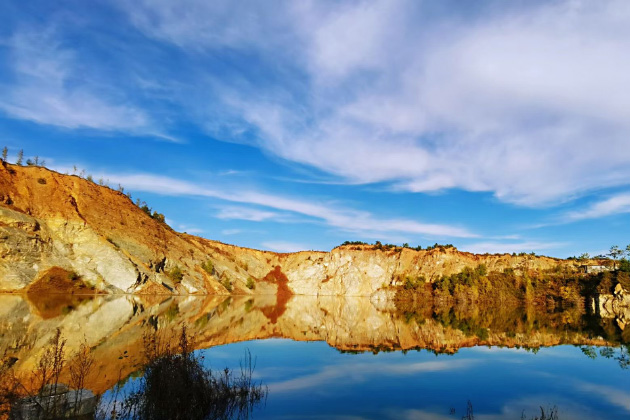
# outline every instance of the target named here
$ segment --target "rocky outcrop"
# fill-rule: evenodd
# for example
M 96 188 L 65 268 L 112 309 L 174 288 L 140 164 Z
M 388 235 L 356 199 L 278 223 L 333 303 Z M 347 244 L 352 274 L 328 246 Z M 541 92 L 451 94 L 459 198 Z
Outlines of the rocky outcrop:
M 598 308 L 600 316 L 604 318 L 611 318 L 615 319 L 620 329 L 623 330 L 630 324 L 630 293 L 623 288 L 621 284 L 617 284 L 613 294 L 601 294 L 598 298 Z
M 49 418 L 79 420 L 87 418 L 94 418 L 97 405 L 99 399 L 88 389 L 76 390 L 70 389 L 66 384 L 57 384 L 55 385 L 47 385 L 39 394 L 19 400 L 14 406 L 11 414 L 11 418 L 26 420 L 36 420 Z
M 402 284 L 407 276 L 431 281 L 441 276 L 459 272 L 464 268 L 485 264 L 489 271 L 515 270 L 516 272 L 557 269 L 576 271 L 580 268 L 572 261 L 527 255 L 476 255 L 449 248 L 417 251 L 405 248 L 380 249 L 367 245 L 342 246 L 327 252 L 303 252 L 284 254 L 254 250 L 221 243 L 177 232 L 144 212 L 122 193 L 75 176 L 64 175 L 39 167 L 26 167 L 4 164 L 0 166 L 0 291 L 24 291 L 48 270 L 57 267 L 76 274 L 87 284 L 100 292 L 150 294 L 264 294 L 277 292 L 279 284 L 262 279 L 279 269 L 287 279 L 287 291 L 294 294 L 321 295 L 369 296 Z M 172 275 L 176 267 L 182 273 L 181 277 Z

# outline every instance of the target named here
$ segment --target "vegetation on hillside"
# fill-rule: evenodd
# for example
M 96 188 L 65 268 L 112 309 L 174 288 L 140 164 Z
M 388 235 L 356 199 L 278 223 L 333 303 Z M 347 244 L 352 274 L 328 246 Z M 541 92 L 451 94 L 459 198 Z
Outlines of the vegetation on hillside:
M 501 272 L 489 272 L 484 263 L 474 267 L 465 267 L 460 273 L 434 278 L 430 283 L 422 276 L 417 277 L 411 276 L 396 279 L 397 287 L 396 300 L 426 301 L 435 299 L 441 302 L 472 303 L 483 304 L 489 302 L 523 302 L 552 310 L 584 307 L 586 299 L 601 294 L 612 294 L 618 284 L 626 290 L 630 290 L 630 245 L 623 251 L 617 246 L 611 247 L 610 256 L 616 263 L 595 273 L 576 272 L 567 267 L 558 266 L 552 269 L 542 270 L 516 270 L 508 268 Z M 586 261 L 589 257 L 583 257 Z
M 88 181 L 103 187 L 109 188 L 127 196 L 132 203 L 133 203 L 150 217 L 158 222 L 167 226 L 164 215 L 154 210 L 148 206 L 146 202 L 136 198 L 135 204 L 130 193 L 130 192 L 125 193 L 125 188 L 119 183 L 116 189 L 110 187 L 109 180 L 105 180 L 102 178 L 95 180 L 91 174 L 87 174 L 84 169 L 79 171 L 78 167 L 74 164 L 72 174 L 67 172 L 64 174 L 78 176 Z M 46 161 L 40 159 L 38 155 L 31 158 L 27 158 L 26 162 L 26 166 L 46 167 Z M 15 165 L 23 166 L 24 151 L 20 150 L 17 154 Z M 2 151 L 2 163 L 4 164 L 8 163 L 8 148 L 5 146 Z M 41 178 L 38 181 L 41 185 L 46 183 L 45 179 Z
M 207 260 L 206 262 L 202 263 L 201 267 L 204 271 L 210 275 L 213 275 L 214 273 L 214 266 L 211 260 Z
M 167 272 L 168 277 L 172 280 L 174 284 L 179 284 L 183 279 L 184 275 L 179 266 L 174 266 L 171 270 Z
M 465 267 L 461 272 L 448 276 L 440 276 L 430 284 L 422 277 L 416 278 L 409 276 L 396 282 L 401 285 L 397 292 L 397 300 L 409 299 L 416 300 L 431 298 L 443 301 L 453 300 L 457 302 L 482 303 L 486 301 L 501 302 L 516 302 L 523 301 L 531 304 L 553 308 L 565 308 L 584 305 L 584 299 L 601 293 L 610 294 L 618 283 L 626 290 L 630 290 L 630 273 L 621 270 L 587 274 L 573 272 L 566 268 L 560 267 L 548 270 L 516 272 L 510 268 L 500 272 L 487 272 L 485 265 L 481 264 L 474 268 Z
M 360 249 L 360 246 L 369 246 L 373 249 L 382 250 L 401 250 L 404 248 L 419 251 L 424 248 L 420 245 L 413 247 L 407 243 L 405 243 L 400 246 L 393 244 L 387 243 L 383 244 L 381 241 L 377 241 L 373 244 L 361 241 L 345 241 L 339 246 L 353 246 L 358 247 L 355 249 Z M 457 249 L 451 244 L 440 244 L 436 243 L 427 247 L 423 249 L 429 250 L 438 249 L 442 250 L 450 248 Z

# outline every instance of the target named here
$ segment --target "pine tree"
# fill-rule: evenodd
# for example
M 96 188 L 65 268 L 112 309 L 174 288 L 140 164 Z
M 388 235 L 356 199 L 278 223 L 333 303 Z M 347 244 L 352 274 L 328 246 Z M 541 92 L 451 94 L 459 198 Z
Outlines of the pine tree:
M 16 164 L 21 166 L 23 161 L 23 151 L 22 149 L 18 152 Z
M 8 152 L 8 148 L 6 146 L 3 148 L 2 155 L 2 161 L 5 162 L 7 161 Z
M 613 259 L 613 270 L 617 271 L 616 270 L 616 261 L 622 256 L 623 256 L 624 251 L 620 249 L 617 245 L 615 245 L 610 248 L 608 255 Z

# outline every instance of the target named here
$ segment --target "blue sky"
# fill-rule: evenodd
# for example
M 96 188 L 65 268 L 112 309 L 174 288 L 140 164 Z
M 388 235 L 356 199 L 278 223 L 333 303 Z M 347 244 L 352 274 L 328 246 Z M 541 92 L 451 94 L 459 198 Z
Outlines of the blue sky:
M 174 229 L 248 247 L 281 251 L 304 249 L 328 250 L 347 239 L 417 244 L 452 243 L 460 249 L 477 252 L 531 252 L 564 257 L 584 252 L 603 253 L 613 244 L 626 245 L 630 238 L 630 3 L 626 1 L 285 1 L 126 0 L 56 1 L 9 0 L 0 3 L 0 134 L 13 160 L 18 149 L 45 159 L 49 167 L 72 174 L 74 165 L 114 186 L 119 184 L 164 214 Z

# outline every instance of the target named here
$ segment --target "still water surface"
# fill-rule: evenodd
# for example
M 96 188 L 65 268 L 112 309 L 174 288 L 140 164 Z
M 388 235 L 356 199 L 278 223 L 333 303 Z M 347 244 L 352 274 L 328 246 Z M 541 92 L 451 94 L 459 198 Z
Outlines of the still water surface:
M 460 419 L 466 412 L 466 401 L 472 401 L 476 419 L 520 419 L 523 409 L 529 418 L 540 413 L 539 406 L 547 407 L 558 406 L 560 419 L 627 419 L 630 415 L 630 373 L 620 368 L 615 360 L 598 357 L 593 360 L 585 356 L 579 348 L 567 345 L 541 349 L 537 354 L 521 349 L 477 347 L 461 349 L 454 355 L 438 355 L 425 351 L 344 354 L 322 342 L 297 342 L 282 338 L 225 345 L 203 350 L 209 365 L 235 367 L 236 357 L 247 349 L 257 356 L 256 376 L 270 387 L 266 407 L 255 412 L 255 418 L 349 419 Z
M 367 298 L 352 298 L 295 296 L 288 299 L 274 296 L 244 297 L 192 297 L 182 298 L 123 296 L 77 299 L 0 296 L 0 351 L 5 360 L 10 360 L 17 372 L 28 376 L 57 328 L 65 338 L 68 356 L 83 342 L 89 345 L 97 363 L 87 386 L 98 394 L 110 391 L 117 382 L 131 388 L 137 380 L 126 377 L 139 375 L 143 360 L 143 336 L 148 332 L 177 332 L 185 324 L 192 341 L 208 367 L 237 369 L 247 349 L 256 360 L 254 377 L 269 388 L 267 402 L 254 411 L 253 418 L 353 419 L 460 419 L 465 413 L 468 400 L 473 404 L 476 419 L 520 419 L 524 409 L 527 419 L 540 413 L 539 407 L 557 407 L 560 419 L 630 419 L 630 375 L 628 356 L 628 334 L 615 319 L 603 319 L 578 309 L 549 313 L 532 308 L 418 307 L 402 309 L 388 302 L 372 302 Z

